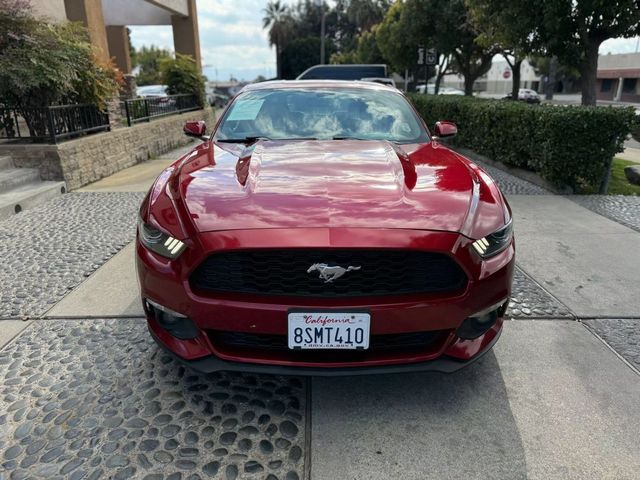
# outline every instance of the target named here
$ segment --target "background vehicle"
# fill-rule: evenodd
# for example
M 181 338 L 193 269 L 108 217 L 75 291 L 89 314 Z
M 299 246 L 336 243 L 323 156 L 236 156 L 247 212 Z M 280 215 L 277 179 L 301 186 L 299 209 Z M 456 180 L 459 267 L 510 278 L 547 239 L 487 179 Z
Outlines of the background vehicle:
M 387 66 L 384 64 L 342 64 L 340 65 L 316 65 L 311 67 L 298 76 L 296 80 L 360 80 L 366 78 L 387 78 Z
M 377 77 L 366 77 L 359 80 L 364 81 L 376 83 L 377 83 L 397 88 L 396 85 L 395 81 L 391 78 Z
M 464 91 L 455 88 L 449 87 L 440 87 L 437 95 L 464 95 Z M 426 93 L 431 95 L 435 94 L 435 84 L 429 84 L 425 86 L 425 84 L 420 84 L 416 86 L 416 91 L 422 94 Z
M 166 93 L 167 85 L 146 85 L 144 86 L 138 86 L 136 89 L 136 96 L 146 98 L 163 97 L 167 97 L 169 95 Z
M 537 104 L 541 103 L 541 99 L 538 93 L 534 90 L 522 88 L 519 89 L 518 98 L 519 101 L 523 101 L 529 103 L 533 103 Z M 508 100 L 512 98 L 511 93 L 502 98 Z
M 227 104 L 229 100 L 229 96 L 223 94 L 216 91 L 211 91 L 211 90 L 206 93 L 206 99 L 210 106 L 218 108 L 222 108 Z
M 439 95 L 465 95 L 464 91 L 461 90 L 456 88 L 446 87 L 441 87 L 438 92 Z

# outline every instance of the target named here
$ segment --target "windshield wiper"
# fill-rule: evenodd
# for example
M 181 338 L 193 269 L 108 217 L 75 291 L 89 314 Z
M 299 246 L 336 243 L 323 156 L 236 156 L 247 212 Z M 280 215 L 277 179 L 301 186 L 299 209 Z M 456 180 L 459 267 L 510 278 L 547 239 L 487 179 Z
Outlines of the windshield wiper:
M 271 140 L 270 138 L 263 136 L 246 136 L 248 137 L 240 138 L 218 139 L 216 139 L 217 142 L 232 143 L 253 143 L 259 140 Z
M 331 138 L 333 139 L 331 140 L 358 140 L 363 141 L 372 140 L 370 139 L 352 136 L 335 136 Z

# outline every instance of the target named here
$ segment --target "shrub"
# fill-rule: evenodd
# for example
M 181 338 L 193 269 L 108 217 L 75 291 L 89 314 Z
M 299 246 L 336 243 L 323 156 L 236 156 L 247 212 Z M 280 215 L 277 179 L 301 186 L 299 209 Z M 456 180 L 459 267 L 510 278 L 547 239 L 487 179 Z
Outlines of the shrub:
M 613 156 L 623 150 L 623 143 L 635 121 L 633 108 L 605 107 L 562 106 L 547 105 L 534 106 L 519 102 L 461 97 L 421 95 L 413 94 L 411 98 L 420 114 L 431 127 L 437 120 L 450 120 L 458 125 L 458 135 L 451 140 L 453 144 L 467 148 L 504 164 L 538 172 L 541 176 L 559 187 L 569 186 L 575 191 L 592 191 L 597 189 L 608 174 Z
M 121 77 L 111 64 L 102 64 L 96 60 L 85 28 L 76 23 L 49 24 L 33 17 L 26 1 L 20 0 L 0 0 L 0 105 L 15 107 L 25 120 L 31 135 L 42 136 L 47 133 L 47 125 L 43 113 L 32 108 L 61 104 L 74 104 L 89 103 L 103 109 L 108 101 L 117 93 Z M 0 128 L 10 134 L 15 134 L 15 120 L 8 113 L 0 121 Z
M 165 58 L 160 61 L 160 67 L 163 84 L 167 86 L 167 93 L 172 95 L 175 94 L 188 94 L 197 95 L 199 106 L 204 106 L 205 96 L 204 91 L 205 87 L 204 78 L 197 66 L 193 57 L 186 55 L 176 53 L 176 58 Z
M 25 2 L 14 0 L 0 0 L 0 102 L 17 107 L 36 107 L 68 103 L 92 103 L 101 108 L 117 93 L 119 76 L 111 64 L 100 64 L 95 58 L 86 29 L 77 23 L 49 24 L 33 17 Z

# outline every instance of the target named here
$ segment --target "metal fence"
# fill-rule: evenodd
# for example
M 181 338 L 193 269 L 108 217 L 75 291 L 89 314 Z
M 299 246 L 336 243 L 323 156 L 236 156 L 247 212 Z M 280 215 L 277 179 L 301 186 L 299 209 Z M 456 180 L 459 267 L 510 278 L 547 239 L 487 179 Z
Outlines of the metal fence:
M 196 95 L 184 94 L 179 94 L 162 97 L 152 97 L 127 100 L 124 103 L 126 117 L 128 126 L 145 121 L 147 122 L 154 118 L 190 111 L 197 110 L 202 108 Z
M 0 139 L 23 141 L 38 143 L 57 143 L 61 140 L 79 136 L 84 134 L 110 130 L 109 117 L 107 113 L 99 110 L 96 106 L 88 104 L 68 105 L 24 108 L 0 106 Z

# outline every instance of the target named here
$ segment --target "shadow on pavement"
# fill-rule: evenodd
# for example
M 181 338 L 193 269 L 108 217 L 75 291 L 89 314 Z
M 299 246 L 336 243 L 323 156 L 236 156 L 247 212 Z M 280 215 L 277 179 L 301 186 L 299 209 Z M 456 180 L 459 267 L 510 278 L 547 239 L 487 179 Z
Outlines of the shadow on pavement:
M 503 377 L 493 352 L 489 352 L 485 357 L 470 367 L 451 375 L 432 373 L 341 378 L 316 378 L 313 382 L 312 407 L 312 476 L 313 480 L 339 478 L 374 480 L 391 478 L 420 479 L 527 478 L 525 453 L 517 426 L 511 411 Z

